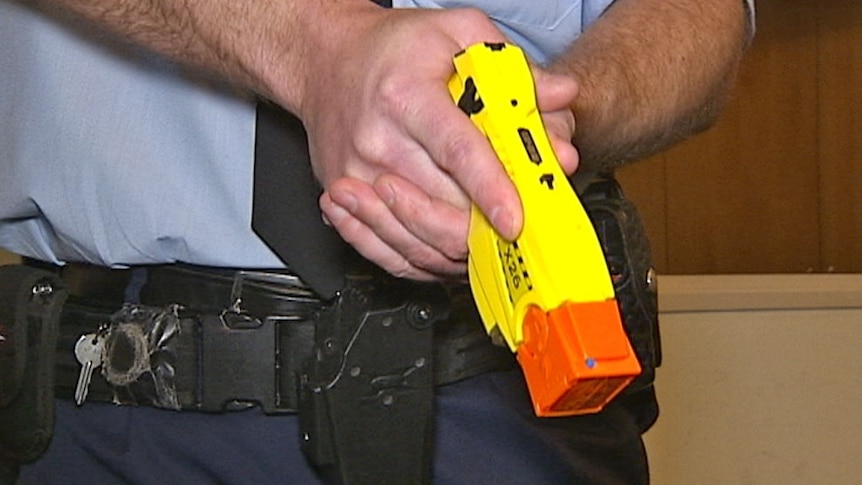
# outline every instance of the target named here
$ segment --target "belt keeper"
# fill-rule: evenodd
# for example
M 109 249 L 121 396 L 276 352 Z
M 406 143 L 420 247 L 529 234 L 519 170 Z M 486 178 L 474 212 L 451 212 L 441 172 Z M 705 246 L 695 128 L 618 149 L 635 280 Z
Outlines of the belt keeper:
M 230 320 L 223 315 L 201 315 L 200 320 L 202 336 L 201 345 L 201 410 L 217 412 L 252 405 L 255 399 L 265 412 L 272 413 L 279 411 L 279 404 L 276 397 L 277 379 L 276 368 L 272 365 L 278 343 L 275 322 L 269 318 L 259 322 L 257 326 L 236 326 L 236 319 L 232 322 L 234 326 L 227 325 Z M 254 380 L 247 377 L 255 376 Z M 229 355 L 231 359 L 224 359 Z
M 230 298 L 233 305 L 219 315 L 200 315 L 201 335 L 201 379 L 200 400 L 201 410 L 214 412 L 244 408 L 257 404 L 268 414 L 289 413 L 296 412 L 300 403 L 293 397 L 297 392 L 279 392 L 287 386 L 296 391 L 298 377 L 293 375 L 284 377 L 287 382 L 281 382 L 282 377 L 278 370 L 282 359 L 303 360 L 311 353 L 303 344 L 310 340 L 313 329 L 310 322 L 303 316 L 268 316 L 260 318 L 250 315 L 242 308 L 244 287 L 248 282 L 277 285 L 298 289 L 305 288 L 296 276 L 288 274 L 275 274 L 252 271 L 238 271 L 234 276 Z M 280 325 L 289 335 L 286 343 L 290 345 L 290 355 L 280 355 Z M 306 306 L 320 306 L 320 302 L 310 298 Z

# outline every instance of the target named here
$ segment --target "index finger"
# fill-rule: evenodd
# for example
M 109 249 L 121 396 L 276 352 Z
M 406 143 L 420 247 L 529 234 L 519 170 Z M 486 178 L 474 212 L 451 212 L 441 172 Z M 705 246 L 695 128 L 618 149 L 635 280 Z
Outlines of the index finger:
M 438 166 L 452 176 L 500 234 L 511 241 L 519 235 L 523 222 L 523 215 L 519 195 L 487 138 L 456 105 L 448 91 L 440 89 L 428 94 L 424 99 L 422 112 L 426 115 L 413 117 L 406 121 L 405 127 L 409 134 L 424 147 Z

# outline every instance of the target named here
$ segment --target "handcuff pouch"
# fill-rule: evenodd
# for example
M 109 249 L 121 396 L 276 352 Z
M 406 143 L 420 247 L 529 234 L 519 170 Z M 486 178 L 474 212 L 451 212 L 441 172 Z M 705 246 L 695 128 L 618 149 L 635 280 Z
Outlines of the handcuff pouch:
M 27 463 L 39 457 L 49 444 L 53 428 L 54 363 L 61 310 L 68 294 L 65 284 L 54 273 L 22 265 L 0 266 L 0 432 L 0 462 Z

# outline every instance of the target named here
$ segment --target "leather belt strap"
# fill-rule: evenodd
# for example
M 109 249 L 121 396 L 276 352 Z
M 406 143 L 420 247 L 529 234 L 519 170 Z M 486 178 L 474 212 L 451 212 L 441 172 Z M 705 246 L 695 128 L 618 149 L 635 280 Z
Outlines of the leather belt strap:
M 296 412 L 299 404 L 297 379 L 302 365 L 312 354 L 314 343 L 313 315 L 329 303 L 320 300 L 293 275 L 286 272 L 238 271 L 178 265 L 157 266 L 132 270 L 113 270 L 95 266 L 71 264 L 62 268 L 60 275 L 70 287 L 70 296 L 62 315 L 57 357 L 57 396 L 72 399 L 81 367 L 71 350 L 81 335 L 97 332 L 121 306 L 130 288 L 140 285 L 140 304 L 163 308 L 177 304 L 183 307 L 177 312 L 179 332 L 171 339 L 169 354 L 174 361 L 169 367 L 180 409 L 203 411 L 222 411 L 260 405 L 267 413 Z M 483 329 L 466 286 L 449 290 L 453 306 L 450 318 L 434 327 L 434 385 L 451 383 L 480 373 L 511 368 L 517 364 L 508 349 L 493 345 Z M 160 406 L 135 395 L 135 389 L 128 389 L 128 395 L 107 383 L 98 368 L 93 374 L 87 401 L 117 402 Z

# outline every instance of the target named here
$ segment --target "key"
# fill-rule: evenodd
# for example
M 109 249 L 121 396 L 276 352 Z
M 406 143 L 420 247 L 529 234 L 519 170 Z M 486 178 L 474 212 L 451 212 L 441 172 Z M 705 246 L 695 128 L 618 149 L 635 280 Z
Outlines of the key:
M 82 405 L 86 398 L 93 371 L 101 365 L 104 342 L 102 336 L 98 334 L 93 333 L 82 335 L 79 339 L 75 346 L 75 357 L 82 366 L 75 392 L 75 400 L 77 405 Z

